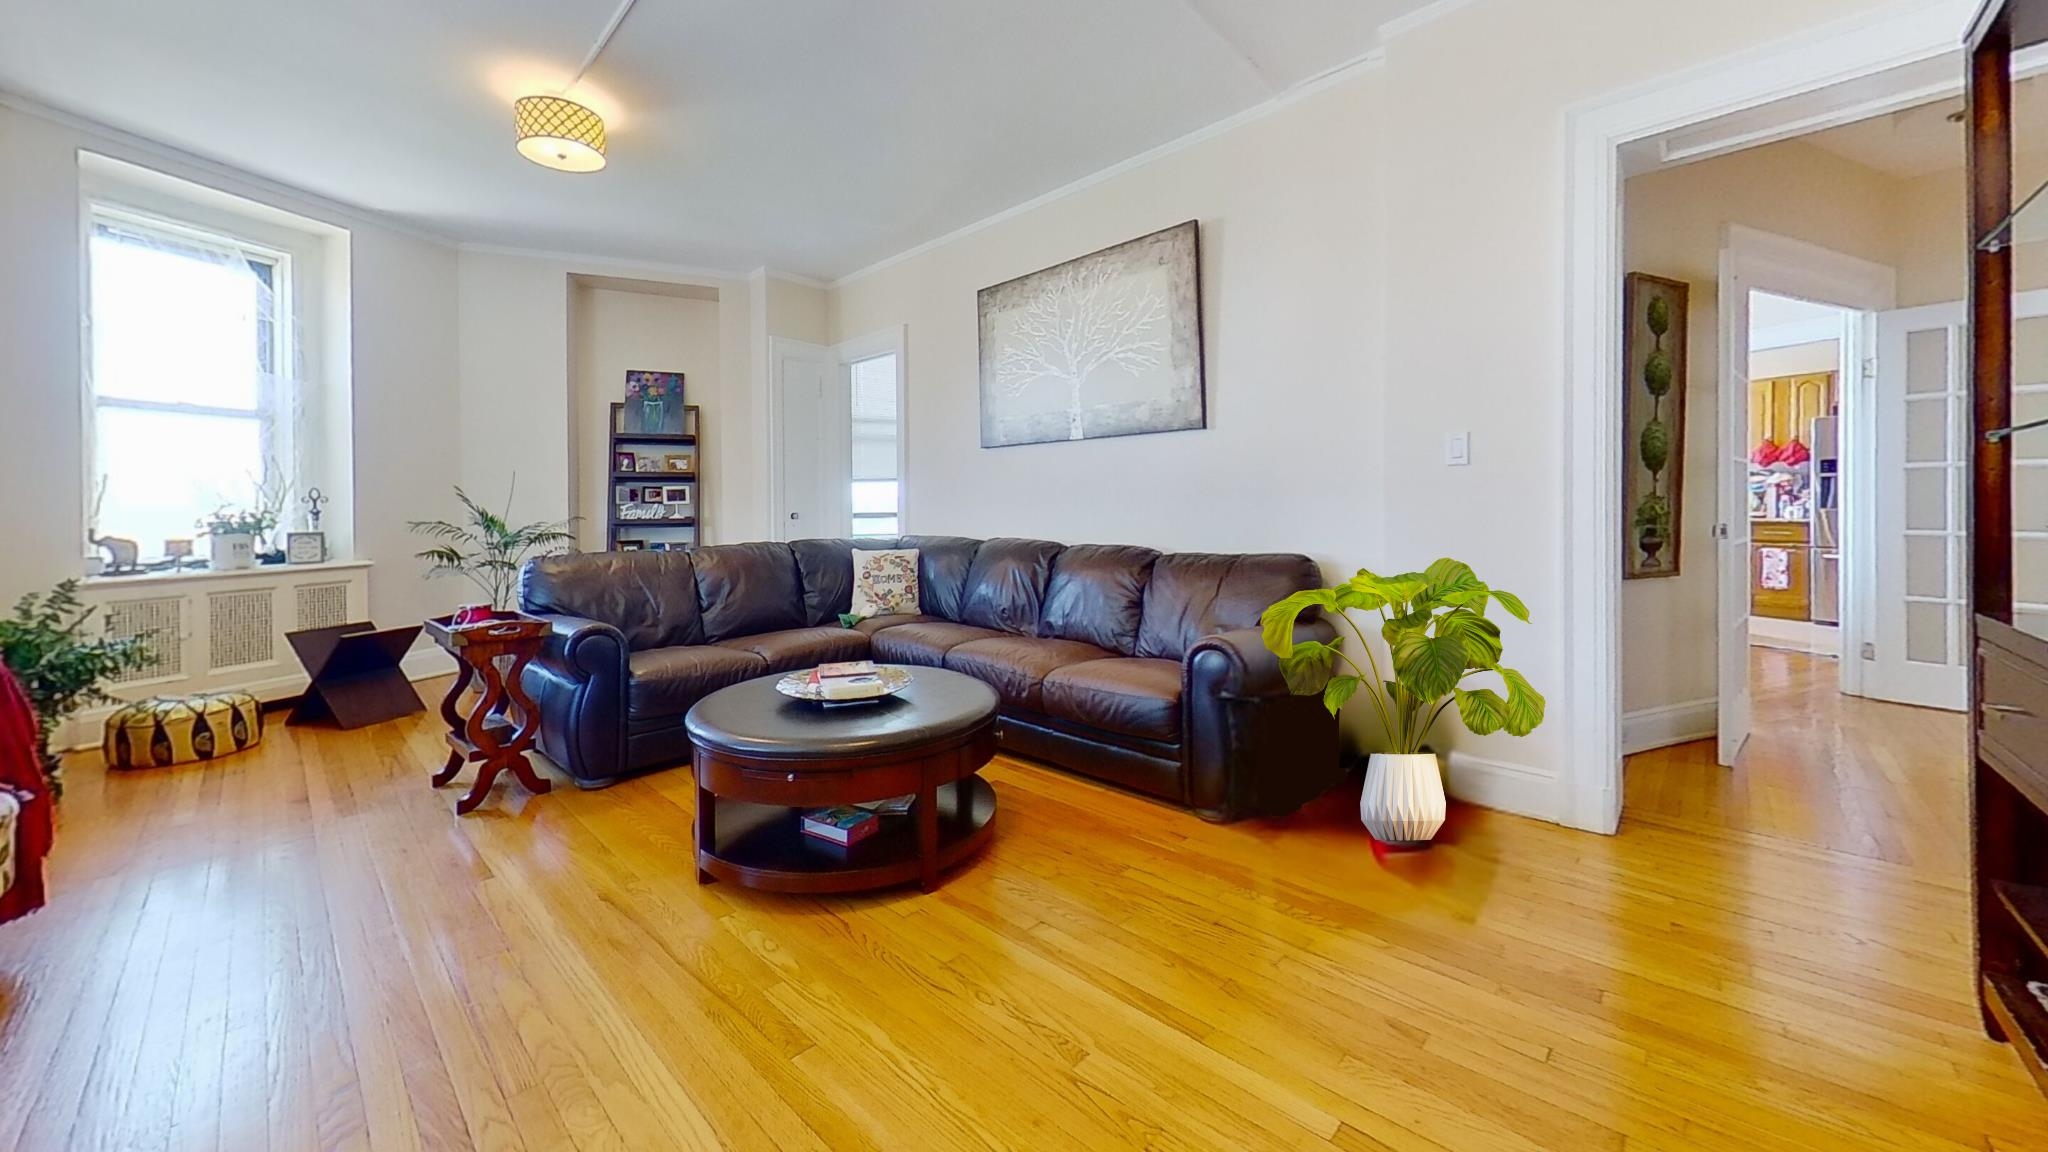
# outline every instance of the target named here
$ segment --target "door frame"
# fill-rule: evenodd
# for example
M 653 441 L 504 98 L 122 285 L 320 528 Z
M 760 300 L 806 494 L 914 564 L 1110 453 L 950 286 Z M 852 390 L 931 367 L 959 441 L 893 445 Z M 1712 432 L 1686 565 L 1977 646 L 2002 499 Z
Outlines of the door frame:
M 1624 274 L 1621 147 L 1722 116 L 1861 79 L 1863 89 L 1882 88 L 1889 72 L 1959 52 L 1976 0 L 1939 0 L 1907 11 L 1891 8 L 1789 38 L 1576 106 L 1565 117 L 1564 326 L 1563 482 L 1566 504 L 1561 536 L 1564 635 L 1575 639 L 1566 663 L 1560 821 L 1572 826 L 1608 833 L 1618 831 L 1622 801 L 1621 608 L 1621 287 Z M 1876 106 L 1897 101 L 1898 92 L 1886 92 L 1824 116 L 1798 119 L 1799 131 L 1810 132 L 1867 117 Z M 1959 61 L 1952 91 L 1961 92 L 1963 71 Z
M 1874 373 L 1870 370 L 1875 314 L 1896 308 L 1895 269 L 1804 241 L 1733 223 L 1724 229 L 1720 300 L 1733 291 L 1760 291 L 1845 309 L 1848 315 L 1839 337 L 1838 396 L 1843 412 L 1839 458 L 1862 465 L 1849 470 L 1842 496 L 1841 571 L 1846 575 L 1841 596 L 1839 687 L 1843 693 L 1862 695 L 1861 645 L 1870 641 L 1875 608 L 1876 506 Z M 1746 383 L 1751 332 L 1735 324 L 1734 309 L 1717 308 L 1725 385 L 1737 369 Z M 1721 431 L 1747 428 L 1748 390 L 1722 387 L 1717 397 Z M 1717 637 L 1731 629 L 1724 602 L 1717 612 Z M 1717 516 L 1723 524 L 1748 509 L 1722 507 Z M 1718 452 L 1718 468 L 1733 471 L 1734 453 Z M 1726 700 L 1729 687 L 1724 668 L 1716 698 Z M 1728 491 L 1731 478 L 1725 471 L 1717 478 L 1721 491 Z

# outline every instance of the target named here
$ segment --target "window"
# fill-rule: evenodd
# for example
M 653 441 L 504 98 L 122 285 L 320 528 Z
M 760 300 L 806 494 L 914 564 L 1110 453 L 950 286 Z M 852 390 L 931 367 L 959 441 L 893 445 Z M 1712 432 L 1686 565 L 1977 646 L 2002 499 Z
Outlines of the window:
M 294 402 L 290 372 L 289 256 L 222 235 L 95 205 L 88 240 L 93 531 L 136 541 L 144 558 L 160 555 L 167 540 L 193 538 L 202 517 L 222 506 L 254 508 L 288 487 Z
M 853 361 L 848 367 L 851 395 L 851 530 L 854 537 L 891 537 L 900 533 L 899 423 L 898 418 L 898 356 L 893 352 Z

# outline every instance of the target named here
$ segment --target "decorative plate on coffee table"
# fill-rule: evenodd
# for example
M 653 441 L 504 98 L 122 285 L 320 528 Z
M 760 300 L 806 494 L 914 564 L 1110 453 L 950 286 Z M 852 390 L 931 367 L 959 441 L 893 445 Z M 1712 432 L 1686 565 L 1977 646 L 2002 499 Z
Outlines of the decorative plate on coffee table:
M 826 696 L 821 685 L 810 683 L 810 671 L 791 672 L 776 682 L 777 692 L 793 698 L 824 703 L 842 703 L 878 699 L 898 693 L 910 684 L 912 676 L 909 670 L 894 666 L 881 666 L 871 676 L 875 683 L 871 686 L 861 686 L 870 689 L 857 695 Z

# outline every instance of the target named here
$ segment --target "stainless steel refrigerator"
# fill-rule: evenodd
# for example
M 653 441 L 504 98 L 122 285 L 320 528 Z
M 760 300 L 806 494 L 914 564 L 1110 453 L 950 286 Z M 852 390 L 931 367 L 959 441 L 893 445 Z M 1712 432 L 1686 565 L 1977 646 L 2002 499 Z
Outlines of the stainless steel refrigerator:
M 1809 557 L 1810 619 L 1815 623 L 1838 625 L 1840 620 L 1840 525 L 1839 416 L 1825 416 L 1813 419 L 1810 440 L 1812 477 L 1814 493 Z

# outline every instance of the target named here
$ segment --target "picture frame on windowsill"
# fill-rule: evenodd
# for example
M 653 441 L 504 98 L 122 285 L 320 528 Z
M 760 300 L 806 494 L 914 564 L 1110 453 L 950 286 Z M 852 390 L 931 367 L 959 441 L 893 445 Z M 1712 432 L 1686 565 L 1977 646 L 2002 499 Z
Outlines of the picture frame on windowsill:
M 286 562 L 290 565 L 324 564 L 328 558 L 325 532 L 307 531 L 303 532 L 288 532 L 286 536 Z

